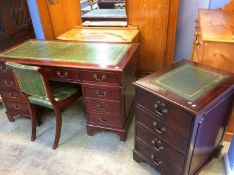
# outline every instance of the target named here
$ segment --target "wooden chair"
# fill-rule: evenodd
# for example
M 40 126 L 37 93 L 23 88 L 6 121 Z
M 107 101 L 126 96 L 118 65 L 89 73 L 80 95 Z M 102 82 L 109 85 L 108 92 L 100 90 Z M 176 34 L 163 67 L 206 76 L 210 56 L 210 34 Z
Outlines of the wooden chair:
M 17 81 L 20 88 L 25 97 L 29 107 L 32 126 L 31 140 L 34 141 L 36 137 L 36 116 L 35 109 L 34 105 L 38 105 L 44 107 L 52 109 L 55 111 L 56 119 L 56 129 L 54 142 L 53 149 L 57 149 L 61 133 L 62 119 L 61 110 L 66 106 L 73 102 L 82 95 L 81 86 L 65 83 L 49 82 L 42 68 L 34 66 L 22 65 L 23 64 L 13 63 L 7 62 L 6 65 L 13 70 L 14 74 L 15 81 Z

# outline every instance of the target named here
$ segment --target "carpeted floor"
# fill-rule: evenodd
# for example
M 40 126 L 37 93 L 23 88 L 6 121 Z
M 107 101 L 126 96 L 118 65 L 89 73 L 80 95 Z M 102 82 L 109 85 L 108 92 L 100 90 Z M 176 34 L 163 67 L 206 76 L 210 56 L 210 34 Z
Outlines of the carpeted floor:
M 63 128 L 59 148 L 53 152 L 52 147 L 54 136 L 55 127 L 54 126 L 54 113 L 51 111 L 45 111 L 42 118 L 43 124 L 37 128 L 37 138 L 35 142 L 30 142 L 31 126 L 30 120 L 21 117 L 17 119 L 12 123 L 8 122 L 4 108 L 0 106 L 0 175 L 139 175 L 157 175 L 158 173 L 149 166 L 143 163 L 139 164 L 134 161 L 132 157 L 132 151 L 134 144 L 134 124 L 133 120 L 128 133 L 128 138 L 126 142 L 121 142 L 118 135 L 103 131 L 104 132 L 96 132 L 92 137 L 87 135 L 85 126 L 86 120 L 83 110 L 81 99 L 79 100 L 63 112 Z M 226 173 L 225 170 L 223 156 L 218 159 L 215 159 L 199 174 L 204 175 L 221 175 Z M 227 151 L 229 144 L 225 143 L 224 153 Z

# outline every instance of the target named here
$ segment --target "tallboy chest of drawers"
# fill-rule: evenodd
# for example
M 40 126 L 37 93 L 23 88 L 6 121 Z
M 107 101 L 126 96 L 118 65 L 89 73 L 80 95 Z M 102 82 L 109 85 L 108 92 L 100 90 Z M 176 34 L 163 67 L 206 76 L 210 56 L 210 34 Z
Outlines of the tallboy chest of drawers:
M 223 147 L 222 142 L 227 122 L 231 112 L 234 95 L 233 79 L 232 75 L 221 71 L 202 66 L 185 60 L 175 64 L 171 67 L 150 75 L 142 79 L 135 82 L 136 88 L 136 109 L 135 144 L 133 152 L 133 157 L 136 162 L 146 162 L 162 174 L 170 175 L 197 174 L 202 168 L 206 164 L 213 158 L 218 156 Z

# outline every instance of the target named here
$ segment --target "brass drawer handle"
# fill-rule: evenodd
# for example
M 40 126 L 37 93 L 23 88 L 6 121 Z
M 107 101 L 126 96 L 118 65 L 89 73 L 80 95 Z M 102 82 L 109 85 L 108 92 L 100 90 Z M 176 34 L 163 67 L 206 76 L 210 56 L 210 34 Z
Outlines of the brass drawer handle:
M 154 146 L 155 150 L 159 152 L 159 151 L 164 149 L 164 146 L 160 145 L 162 144 L 160 140 L 156 138 L 152 140 L 153 148 Z
M 102 75 L 101 78 L 98 78 L 97 74 L 94 74 L 93 76 L 96 81 L 102 81 L 106 79 L 106 75 Z
M 52 5 L 57 3 L 59 1 L 57 0 L 48 0 L 48 3 Z
M 152 159 L 154 164 L 158 166 L 162 164 L 162 161 L 159 161 L 155 160 L 155 157 L 152 153 L 151 158 Z
M 10 81 L 10 82 L 6 80 L 4 80 L 4 84 L 7 86 L 8 86 L 12 87 L 13 85 L 13 81 Z
M 165 116 L 168 112 L 168 111 L 165 104 L 161 101 L 160 100 L 158 101 L 154 104 L 155 111 L 158 115 L 163 116 Z
M 96 93 L 97 96 L 101 97 L 105 97 L 107 93 L 106 89 L 102 94 L 101 92 L 97 90 Z
M 20 110 L 21 108 L 21 106 L 15 104 L 13 105 L 15 109 Z
M 59 71 L 56 72 L 59 77 L 64 78 L 68 76 L 68 72 L 65 71 L 64 74 L 60 74 L 62 73 Z
M 0 69 L 1 71 L 6 73 L 8 70 L 6 67 L 0 66 Z
M 107 104 L 103 103 L 100 103 L 96 106 L 100 109 L 105 110 L 107 108 Z
M 161 127 L 159 127 L 157 122 L 153 122 L 153 124 L 154 130 L 160 134 L 163 134 L 161 133 L 166 132 L 166 128 L 164 127 L 159 128 Z
M 9 96 L 14 99 L 17 98 L 18 94 L 17 93 L 13 93 L 11 92 L 10 91 Z
M 199 32 L 196 31 L 195 34 L 195 44 L 198 45 L 200 44 L 199 39 L 199 34 L 200 36 Z
M 107 120 L 103 118 L 100 118 L 100 121 L 103 122 L 107 122 Z

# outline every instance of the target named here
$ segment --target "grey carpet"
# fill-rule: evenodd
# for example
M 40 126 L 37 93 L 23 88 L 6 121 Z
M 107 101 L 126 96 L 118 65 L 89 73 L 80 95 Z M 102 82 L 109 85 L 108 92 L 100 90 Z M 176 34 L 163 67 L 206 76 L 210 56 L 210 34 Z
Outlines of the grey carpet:
M 86 134 L 86 129 L 85 125 L 86 121 L 81 100 L 79 100 L 63 112 L 63 128 L 59 148 L 53 152 L 52 147 L 54 136 L 55 127 L 54 126 L 54 113 L 48 110 L 43 113 L 42 122 L 43 122 L 41 126 L 37 128 L 37 139 L 33 142 L 30 141 L 31 129 L 31 125 L 30 120 L 21 117 L 16 119 L 13 123 L 8 122 L 4 107 L 0 106 L 0 175 L 139 175 L 157 175 L 158 173 L 149 166 L 143 163 L 139 164 L 134 161 L 132 157 L 132 151 L 134 144 L 134 122 L 132 121 L 128 134 L 127 142 L 121 142 L 118 135 L 104 131 L 95 132 L 93 137 Z M 218 159 L 214 159 L 200 174 L 203 175 L 207 174 L 218 175 L 225 174 L 225 170 L 223 156 Z M 225 143 L 224 153 L 227 151 L 229 144 Z

